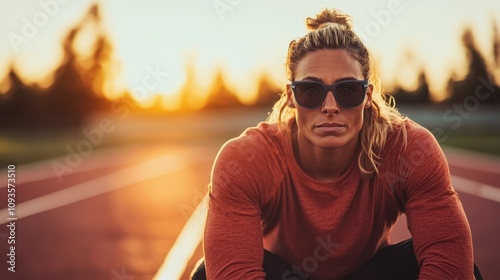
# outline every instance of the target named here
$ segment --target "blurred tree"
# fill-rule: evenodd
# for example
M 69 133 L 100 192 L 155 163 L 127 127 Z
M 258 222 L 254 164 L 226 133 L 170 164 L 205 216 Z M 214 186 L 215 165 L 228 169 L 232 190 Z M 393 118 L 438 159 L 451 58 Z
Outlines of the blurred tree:
M 493 53 L 493 69 L 493 77 L 496 83 L 499 84 L 500 82 L 500 32 L 496 20 L 492 20 L 492 28 L 493 32 L 492 36 L 493 46 L 492 45 Z
M 493 47 L 494 68 L 500 68 L 500 33 L 498 29 L 498 26 L 495 20 L 492 21 L 493 36 L 492 40 L 493 44 L 492 49 Z
M 452 77 L 449 80 L 447 87 L 449 97 L 448 102 L 461 104 L 465 102 L 467 97 L 474 96 L 476 90 L 481 83 L 481 81 L 488 81 L 491 87 L 495 89 L 484 102 L 487 103 L 500 103 L 500 92 L 497 85 L 491 85 L 493 82 L 493 78 L 489 71 L 485 60 L 476 45 L 472 30 L 469 26 L 465 30 L 462 36 L 462 41 L 466 54 L 468 63 L 467 74 L 462 80 L 458 80 Z
M 396 104 L 401 104 L 416 103 L 420 104 L 427 103 L 432 103 L 431 96 L 428 81 L 424 69 L 419 70 L 418 85 L 416 89 L 412 91 L 411 90 L 407 90 L 398 85 L 396 87 L 390 94 L 393 95 L 396 101 Z
M 189 56 L 188 60 L 185 67 L 186 79 L 182 87 L 179 92 L 180 98 L 180 104 L 181 108 L 185 110 L 189 110 L 197 107 L 193 105 L 195 99 L 194 97 L 196 81 L 195 64 L 193 56 Z
M 110 103 L 103 97 L 103 89 L 106 77 L 107 64 L 110 64 L 112 49 L 108 39 L 97 30 L 94 30 L 96 38 L 96 42 L 90 56 L 87 60 L 89 67 L 87 69 L 78 63 L 78 55 L 75 50 L 75 41 L 80 32 L 88 25 L 101 26 L 100 14 L 97 3 L 90 8 L 83 20 L 69 31 L 63 41 L 63 61 L 54 74 L 54 82 L 47 90 L 47 95 L 55 124 L 62 126 L 81 126 L 85 120 L 87 116 L 99 110 L 104 110 Z
M 398 64 L 399 71 L 395 74 L 396 80 L 401 79 L 408 79 L 407 77 L 412 75 L 417 70 L 418 76 L 416 80 L 416 87 L 413 89 L 409 89 L 397 83 L 394 87 L 388 94 L 393 96 L 397 104 L 401 104 L 416 103 L 420 104 L 425 103 L 432 103 L 431 95 L 427 78 L 424 67 L 421 64 L 417 56 L 411 48 L 406 48 Z
M 204 109 L 218 109 L 234 107 L 242 107 L 244 106 L 239 99 L 235 93 L 228 88 L 225 82 L 222 71 L 221 69 L 218 69 L 216 73 L 215 78 L 211 87 L 207 100 L 205 104 Z
M 253 105 L 256 106 L 267 107 L 272 108 L 275 102 L 279 100 L 282 91 L 279 87 L 275 85 L 267 75 L 263 73 L 258 80 L 257 97 Z
M 0 100 L 0 127 L 25 127 L 27 126 L 34 127 L 42 124 L 42 120 L 38 117 L 46 112 L 45 101 L 37 88 L 26 85 L 20 78 L 12 64 L 6 78 L 9 88 Z
M 36 126 L 51 127 L 74 127 L 81 126 L 89 115 L 99 110 L 109 110 L 110 102 L 103 95 L 105 82 L 110 78 L 108 74 L 111 66 L 112 49 L 109 40 L 100 32 L 101 26 L 99 7 L 95 3 L 89 10 L 82 20 L 75 26 L 68 31 L 62 43 L 63 58 L 61 64 L 53 73 L 53 82 L 48 88 L 41 90 L 34 86 L 29 86 L 23 83 L 12 67 L 7 77 L 10 86 L 5 98 L 0 99 L 1 115 L 8 116 L 9 121 L 2 127 Z M 76 38 L 86 26 L 94 26 L 95 43 L 87 59 L 83 59 L 85 67 L 82 63 L 74 47 Z

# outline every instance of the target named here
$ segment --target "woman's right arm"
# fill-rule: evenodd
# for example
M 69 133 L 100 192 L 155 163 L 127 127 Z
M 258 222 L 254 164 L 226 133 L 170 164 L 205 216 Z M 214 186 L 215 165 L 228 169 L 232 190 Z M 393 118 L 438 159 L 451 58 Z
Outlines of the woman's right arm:
M 204 238 L 204 250 L 207 279 L 265 279 L 265 274 L 262 267 L 263 255 L 263 238 L 261 224 L 260 200 L 258 191 L 255 187 L 255 176 L 252 176 L 252 170 L 256 165 L 254 158 L 249 158 L 237 140 L 228 143 L 221 149 L 214 164 L 209 191 L 208 214 L 205 227 Z

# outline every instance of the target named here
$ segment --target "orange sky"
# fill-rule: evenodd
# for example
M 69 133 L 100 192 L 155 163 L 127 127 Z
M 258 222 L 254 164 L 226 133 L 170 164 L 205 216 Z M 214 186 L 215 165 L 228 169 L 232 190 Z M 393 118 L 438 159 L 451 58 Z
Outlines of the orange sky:
M 383 79 L 388 83 L 398 82 L 408 86 L 413 84 L 416 70 L 423 66 L 428 71 L 431 88 L 437 92 L 441 91 L 451 70 L 460 67 L 465 60 L 460 42 L 460 35 L 466 24 L 472 24 L 480 47 L 486 52 L 491 53 L 491 19 L 500 17 L 500 4 L 492 0 L 462 1 L 421 1 L 399 0 L 355 1 L 293 1 L 277 0 L 273 1 L 253 0 L 177 1 L 145 0 L 141 1 L 123 0 L 101 0 L 101 4 L 107 31 L 115 48 L 115 55 L 121 66 L 118 72 L 116 87 L 129 89 L 140 86 L 151 71 L 166 73 L 147 93 L 159 92 L 168 96 L 171 103 L 175 103 L 178 91 L 185 81 L 185 64 L 189 57 L 196 66 L 197 84 L 201 89 L 209 84 L 217 67 L 223 67 L 228 77 L 229 85 L 238 91 L 242 99 L 250 101 L 255 91 L 255 80 L 263 70 L 270 74 L 280 85 L 286 82 L 284 64 L 288 42 L 306 33 L 305 18 L 313 15 L 325 7 L 336 7 L 352 15 L 355 27 L 379 61 Z M 0 39 L 0 76 L 4 75 L 8 65 L 14 59 L 23 76 L 32 80 L 39 80 L 47 75 L 47 68 L 54 68 L 60 58 L 60 41 L 69 26 L 75 24 L 94 1 L 44 0 L 40 1 L 20 0 L 15 2 L 2 0 L 0 4 Z M 410 51 L 414 59 L 407 59 Z M 21 36 L 22 41 L 12 40 Z

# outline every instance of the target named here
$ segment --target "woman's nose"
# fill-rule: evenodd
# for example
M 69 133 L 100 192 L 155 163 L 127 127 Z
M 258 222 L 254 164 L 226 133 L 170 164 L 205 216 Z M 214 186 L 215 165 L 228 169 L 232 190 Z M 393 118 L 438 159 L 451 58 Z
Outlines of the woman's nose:
M 332 91 L 328 91 L 323 102 L 322 107 L 322 112 L 326 114 L 332 114 L 338 112 L 339 108 L 339 106 L 335 99 L 335 98 Z

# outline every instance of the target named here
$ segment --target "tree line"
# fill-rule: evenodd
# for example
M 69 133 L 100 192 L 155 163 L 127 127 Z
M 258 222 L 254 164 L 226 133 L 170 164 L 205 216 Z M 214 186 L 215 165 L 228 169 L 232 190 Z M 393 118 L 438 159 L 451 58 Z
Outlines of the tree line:
M 107 36 L 98 27 L 95 31 L 95 39 L 91 53 L 83 62 L 74 47 L 75 41 L 86 25 L 101 27 L 101 14 L 97 4 L 92 6 L 83 18 L 65 34 L 61 47 L 63 55 L 62 61 L 54 72 L 51 85 L 47 87 L 26 84 L 12 65 L 3 82 L 8 85 L 8 90 L 0 96 L 0 128 L 80 127 L 90 115 L 100 111 L 110 111 L 111 101 L 104 96 L 105 83 L 111 79 L 110 74 L 113 63 L 113 48 Z M 500 70 L 500 34 L 494 22 L 493 27 L 492 50 L 493 61 L 487 61 L 477 46 L 471 28 L 466 28 L 462 34 L 462 42 L 467 60 L 467 69 L 465 77 L 459 78 L 452 71 L 447 84 L 447 96 L 443 103 L 465 103 L 471 95 L 480 94 L 479 101 L 491 104 L 500 104 L 500 90 L 494 72 Z M 282 90 L 264 73 L 257 80 L 257 98 L 250 104 L 244 104 L 228 86 L 222 70 L 218 70 L 213 81 L 204 104 L 201 110 L 217 110 L 225 108 L 255 107 L 259 106 L 269 108 L 278 100 Z M 415 90 L 407 90 L 398 85 L 388 93 L 395 97 L 397 104 L 428 104 L 433 102 L 426 73 L 422 68 L 417 76 L 418 86 Z M 186 72 L 187 78 L 179 94 L 181 101 L 181 109 L 192 109 L 191 101 L 196 79 L 193 65 L 187 65 Z M 121 97 L 130 102 L 134 102 L 130 92 Z M 488 90 L 489 96 L 484 94 L 484 89 Z

